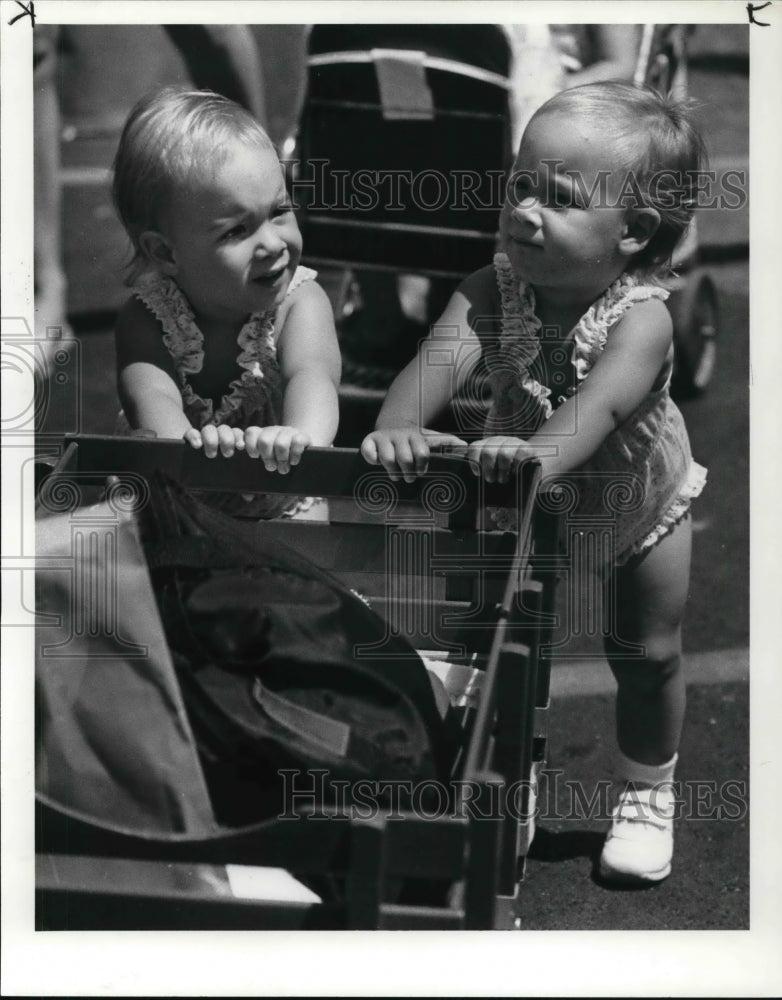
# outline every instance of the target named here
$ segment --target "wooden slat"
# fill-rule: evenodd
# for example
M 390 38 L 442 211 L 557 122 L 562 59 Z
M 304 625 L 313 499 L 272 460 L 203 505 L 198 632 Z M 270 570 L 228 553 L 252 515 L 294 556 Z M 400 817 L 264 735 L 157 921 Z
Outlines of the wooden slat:
M 472 472 L 465 458 L 438 454 L 431 455 L 427 474 L 411 484 L 391 481 L 381 468 L 369 466 L 354 448 L 313 448 L 306 450 L 299 464 L 285 476 L 266 471 L 262 462 L 250 458 L 245 452 L 237 452 L 229 459 L 219 456 L 208 460 L 202 450 L 193 449 L 180 440 L 100 435 L 68 435 L 64 440 L 78 444 L 79 470 L 118 475 L 128 471 L 149 477 L 157 468 L 163 470 L 189 488 L 207 490 L 270 493 L 288 493 L 299 495 L 366 497 L 367 507 L 381 503 L 381 497 L 370 490 L 381 483 L 384 496 L 408 502 L 425 500 L 433 483 L 450 479 L 464 492 L 464 508 L 475 507 L 479 502 L 499 506 L 515 506 L 519 483 L 515 480 L 507 485 L 482 483 Z M 436 507 L 440 500 L 432 496 L 431 501 Z
M 464 912 L 460 909 L 441 908 L 422 906 L 407 906 L 386 903 L 381 906 L 379 928 L 383 930 L 458 930 L 464 928 Z
M 492 767 L 504 776 L 508 789 L 529 778 L 529 774 L 524 762 L 529 756 L 525 745 L 531 741 L 531 733 L 525 725 L 530 674 L 534 667 L 532 650 L 526 645 L 508 642 L 503 644 L 500 653 L 497 706 L 497 719 Z M 504 804 L 505 808 L 502 820 L 502 840 L 499 882 L 499 891 L 507 895 L 511 893 L 515 884 L 518 835 L 518 820 L 514 808 L 519 797 L 514 793 L 513 798 Z
M 500 653 L 504 643 L 507 623 L 506 618 L 499 618 L 494 634 L 484 682 L 482 687 L 480 703 L 476 713 L 473 732 L 463 769 L 463 777 L 467 780 L 475 780 L 476 775 L 484 771 L 489 765 L 490 744 L 493 737 L 493 729 L 498 691 L 498 682 L 500 663 Z
M 214 864 L 243 863 L 281 867 L 294 872 L 317 874 L 344 871 L 347 863 L 350 833 L 348 818 L 334 816 L 282 819 L 271 819 L 251 827 L 223 829 L 212 836 L 199 838 L 186 834 L 144 834 L 137 831 L 115 828 L 90 821 L 74 811 L 49 803 L 39 794 L 36 798 L 36 844 L 39 852 L 75 854 Z
M 512 554 L 501 552 L 502 539 L 489 535 L 485 540 L 475 533 L 456 532 L 444 528 L 390 523 L 380 524 L 329 522 L 312 522 L 301 520 L 280 519 L 257 522 L 257 530 L 260 538 L 277 540 L 303 553 L 323 568 L 331 570 L 381 572 L 398 568 L 390 566 L 389 542 L 393 538 L 403 538 L 411 550 L 407 563 L 400 568 L 414 575 L 430 574 L 432 570 L 441 574 L 477 574 L 482 571 L 508 572 L 512 564 Z
M 185 900 L 159 896 L 153 892 L 143 896 L 130 896 L 117 891 L 97 892 L 85 890 L 63 890 L 57 887 L 36 888 L 36 931 L 101 931 L 140 930 L 185 931 L 345 929 L 345 917 L 343 908 L 282 902 L 210 898 L 189 898 Z
M 321 904 L 315 899 L 244 898 L 234 894 L 225 867 L 216 865 L 178 864 L 160 861 L 61 855 L 39 855 L 36 859 L 36 926 L 44 930 L 115 929 L 248 929 L 266 926 L 305 927 Z
M 469 930 L 490 929 L 495 927 L 496 909 L 496 899 L 498 890 L 501 819 L 493 812 L 486 816 L 475 814 L 470 821 L 469 853 L 464 891 L 465 929 Z M 502 780 L 500 775 L 486 770 L 474 773 L 475 780 L 484 787 Z
M 386 850 L 385 822 L 380 816 L 364 821 L 355 821 L 352 825 L 351 852 L 351 862 L 347 878 L 346 889 L 349 925 L 351 929 L 364 930 L 373 930 L 379 927 L 382 897 L 385 890 L 386 876 L 385 854 Z
M 534 739 L 543 739 L 547 737 L 549 720 L 549 707 L 547 703 L 546 707 L 536 706 L 535 711 L 535 718 L 533 732 Z

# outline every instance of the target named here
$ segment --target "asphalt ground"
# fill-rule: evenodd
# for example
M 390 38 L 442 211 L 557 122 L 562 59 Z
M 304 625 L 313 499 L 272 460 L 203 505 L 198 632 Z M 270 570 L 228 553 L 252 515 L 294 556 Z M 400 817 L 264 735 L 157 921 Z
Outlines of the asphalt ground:
M 709 468 L 709 484 L 694 508 L 695 531 L 691 596 L 683 642 L 695 665 L 678 774 L 684 815 L 677 825 L 677 851 L 673 875 L 661 885 L 643 892 L 611 891 L 593 878 L 592 869 L 607 823 L 587 809 L 570 809 L 576 783 L 587 799 L 609 773 L 612 736 L 612 680 L 599 654 L 599 636 L 576 636 L 570 648 L 576 658 L 554 667 L 548 767 L 542 783 L 540 829 L 529 860 L 521 902 L 522 926 L 527 929 L 738 929 L 747 927 L 749 910 L 747 789 L 748 769 L 748 545 L 749 541 L 748 434 L 749 333 L 746 217 L 737 213 L 726 218 L 705 217 L 700 231 L 707 265 L 720 289 L 721 328 L 718 363 L 712 385 L 701 398 L 681 403 L 697 460 Z M 54 434 L 66 430 L 105 432 L 111 428 L 117 408 L 110 315 L 122 293 L 116 275 L 116 239 L 97 246 L 90 235 L 105 223 L 107 206 L 71 172 L 66 191 L 66 222 L 74 228 L 67 246 L 75 343 L 59 373 L 65 381 L 51 381 L 41 431 Z M 747 80 L 733 69 L 699 68 L 693 72 L 691 91 L 705 100 L 704 114 L 716 160 L 730 164 L 747 162 Z M 94 160 L 106 166 L 106 151 L 92 139 Z M 74 170 L 73 147 L 64 149 L 65 171 Z
M 608 887 L 596 873 L 596 864 L 607 828 L 605 780 L 611 773 L 613 694 L 556 696 L 556 683 L 550 716 L 548 764 L 541 776 L 538 825 L 519 899 L 521 926 L 527 930 L 694 930 L 740 929 L 749 927 L 749 850 L 748 687 L 745 682 L 691 685 L 675 788 L 678 800 L 673 873 L 667 880 L 650 888 L 634 889 Z

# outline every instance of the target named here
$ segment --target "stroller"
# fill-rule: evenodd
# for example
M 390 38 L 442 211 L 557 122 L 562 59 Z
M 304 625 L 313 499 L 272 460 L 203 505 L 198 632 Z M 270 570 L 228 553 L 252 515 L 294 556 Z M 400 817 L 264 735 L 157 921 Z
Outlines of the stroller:
M 544 59 L 538 42 L 520 47 L 509 29 L 499 25 L 320 25 L 312 28 L 309 39 L 308 94 L 301 120 L 295 164 L 303 166 L 290 182 L 300 214 L 307 263 L 330 270 L 345 365 L 342 403 L 347 425 L 366 432 L 393 376 L 411 358 L 429 323 L 435 320 L 459 279 L 487 263 L 495 250 L 503 184 L 521 128 L 535 107 L 558 89 L 552 71 L 551 48 Z M 697 239 L 692 233 L 679 250 L 668 305 L 673 317 L 676 354 L 674 389 L 680 396 L 699 394 L 709 383 L 715 363 L 718 303 L 714 282 L 700 267 Z M 687 93 L 686 26 L 644 26 L 636 61 L 635 82 Z M 396 275 L 416 274 L 430 280 L 428 310 L 423 325 L 405 322 L 396 290 Z M 534 88 L 519 101 L 514 95 L 519 86 Z M 372 317 L 360 322 L 362 308 Z M 482 393 L 470 390 L 473 401 Z

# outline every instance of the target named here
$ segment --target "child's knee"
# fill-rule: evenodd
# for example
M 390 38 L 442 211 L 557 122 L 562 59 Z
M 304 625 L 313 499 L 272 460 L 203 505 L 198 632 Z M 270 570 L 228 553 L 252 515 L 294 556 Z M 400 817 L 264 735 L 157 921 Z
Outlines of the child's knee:
M 612 671 L 619 682 L 626 681 L 639 685 L 659 686 L 675 678 L 681 669 L 681 634 L 678 628 L 669 632 L 652 634 L 637 639 L 636 655 L 628 656 L 627 646 L 621 647 L 611 640 L 606 641 L 606 652 Z

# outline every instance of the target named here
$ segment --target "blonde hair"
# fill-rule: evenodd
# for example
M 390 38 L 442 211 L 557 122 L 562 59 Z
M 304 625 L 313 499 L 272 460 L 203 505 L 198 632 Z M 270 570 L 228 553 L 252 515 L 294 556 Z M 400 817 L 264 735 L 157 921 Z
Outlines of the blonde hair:
M 238 104 L 212 92 L 185 90 L 171 87 L 144 98 L 135 105 L 123 128 L 113 166 L 112 196 L 118 215 L 132 243 L 133 257 L 128 266 L 127 283 L 131 283 L 145 267 L 146 261 L 140 242 L 141 233 L 165 225 L 167 211 L 175 191 L 184 191 L 207 172 L 212 172 L 223 164 L 233 142 L 276 152 L 269 136 L 253 116 Z
M 612 147 L 617 163 L 615 170 L 625 170 L 628 194 L 621 202 L 627 206 L 654 208 L 660 215 L 660 225 L 646 247 L 635 256 L 630 267 L 634 271 L 658 272 L 670 260 L 674 250 L 691 222 L 696 207 L 700 172 L 704 169 L 706 154 L 704 143 L 694 119 L 696 103 L 663 95 L 649 88 L 618 82 L 601 82 L 577 87 L 560 92 L 539 108 L 532 120 L 547 114 L 564 114 L 582 117 L 598 125 Z

